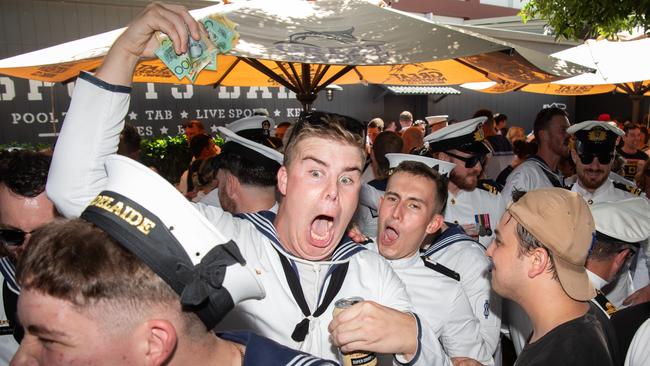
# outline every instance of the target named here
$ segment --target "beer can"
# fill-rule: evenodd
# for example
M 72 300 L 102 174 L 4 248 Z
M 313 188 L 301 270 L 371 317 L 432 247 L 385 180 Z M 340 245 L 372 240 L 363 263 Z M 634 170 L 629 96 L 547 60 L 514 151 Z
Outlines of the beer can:
M 348 353 L 344 353 L 339 350 L 339 359 L 342 366 L 377 366 L 377 359 L 375 353 L 358 351 Z M 350 297 L 337 300 L 335 303 L 335 307 L 333 311 L 333 316 L 335 316 L 343 310 L 348 308 L 360 302 L 364 301 L 364 299 L 360 297 Z

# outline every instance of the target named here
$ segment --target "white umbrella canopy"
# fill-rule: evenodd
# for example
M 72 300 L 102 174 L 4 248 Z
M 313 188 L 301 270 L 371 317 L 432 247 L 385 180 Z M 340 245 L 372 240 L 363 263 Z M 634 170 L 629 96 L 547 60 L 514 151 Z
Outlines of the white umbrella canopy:
M 474 81 L 505 80 L 516 82 L 547 82 L 576 75 L 590 70 L 579 65 L 549 57 L 533 42 L 523 44 L 514 37 L 496 33 L 482 34 L 479 28 L 443 24 L 361 0 L 324 0 L 319 1 L 285 0 L 279 1 L 244 1 L 217 5 L 192 11 L 192 15 L 198 19 L 219 13 L 235 25 L 238 41 L 230 51 L 217 57 L 218 70 L 202 71 L 194 83 L 202 85 L 249 86 L 285 86 L 307 102 L 329 84 L 371 83 L 401 85 L 446 85 Z M 123 28 L 6 59 L 0 61 L 0 74 L 58 83 L 72 79 L 82 70 L 93 70 L 101 64 L 102 59 Z M 134 82 L 185 83 L 185 79 L 179 81 L 159 59 L 140 61 L 134 76 Z

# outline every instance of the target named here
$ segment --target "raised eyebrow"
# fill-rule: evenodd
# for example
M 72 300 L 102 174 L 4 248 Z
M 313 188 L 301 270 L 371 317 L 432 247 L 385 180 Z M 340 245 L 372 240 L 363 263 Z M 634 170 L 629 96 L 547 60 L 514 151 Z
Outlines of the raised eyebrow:
M 317 163 L 326 167 L 329 167 L 329 164 L 322 160 L 312 156 L 306 156 L 302 159 L 303 161 L 307 160 L 311 160 Z
M 386 191 L 384 195 L 385 196 L 393 196 L 397 198 L 401 198 L 401 197 L 398 193 L 391 191 Z

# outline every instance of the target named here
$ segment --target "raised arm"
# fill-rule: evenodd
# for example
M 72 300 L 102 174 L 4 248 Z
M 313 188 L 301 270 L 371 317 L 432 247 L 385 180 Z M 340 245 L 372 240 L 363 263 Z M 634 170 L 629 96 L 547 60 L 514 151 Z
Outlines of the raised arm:
M 123 127 L 123 119 L 129 107 L 132 76 L 139 59 L 143 57 L 152 57 L 158 42 L 153 35 L 159 30 L 167 34 L 173 42 L 176 51 L 180 53 L 186 49 L 188 40 L 188 29 L 194 39 L 200 38 L 198 23 L 193 19 L 183 6 L 154 4 L 148 6 L 145 11 L 138 16 L 112 46 L 95 76 L 82 72 L 77 82 L 71 103 L 57 142 L 46 188 L 48 196 L 55 204 L 60 212 L 67 217 L 76 217 L 105 185 L 106 179 L 104 164 L 106 157 L 116 152 L 119 141 L 119 135 Z

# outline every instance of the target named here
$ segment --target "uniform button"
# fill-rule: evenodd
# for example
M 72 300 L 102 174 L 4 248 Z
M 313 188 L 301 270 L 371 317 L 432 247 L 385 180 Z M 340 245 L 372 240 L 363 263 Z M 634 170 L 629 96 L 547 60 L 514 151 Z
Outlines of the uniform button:
M 455 199 L 452 198 L 451 200 L 451 204 L 454 205 L 456 203 Z
M 593 204 L 593 200 L 591 199 L 589 199 L 588 202 L 589 205 L 592 205 Z
M 456 220 L 454 220 L 454 224 L 458 224 L 458 221 Z

